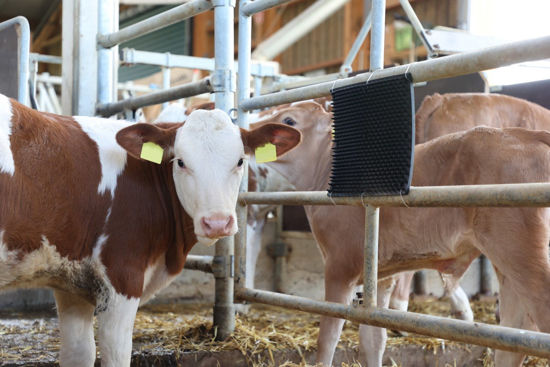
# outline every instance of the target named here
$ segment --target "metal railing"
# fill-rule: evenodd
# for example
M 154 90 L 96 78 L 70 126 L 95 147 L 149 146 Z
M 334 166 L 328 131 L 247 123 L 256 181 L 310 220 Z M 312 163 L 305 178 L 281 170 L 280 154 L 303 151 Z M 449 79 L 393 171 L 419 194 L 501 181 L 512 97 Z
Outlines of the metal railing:
M 550 206 L 550 183 L 534 184 L 488 185 L 433 187 L 412 187 L 408 196 L 398 197 L 340 197 L 328 198 L 325 192 L 246 193 L 247 187 L 244 181 L 241 186 L 237 214 L 240 231 L 235 237 L 235 293 L 236 299 L 269 304 L 355 321 L 375 326 L 415 332 L 431 336 L 471 343 L 550 358 L 550 334 L 527 331 L 405 312 L 376 308 L 378 252 L 379 206 L 425 206 L 429 207 L 446 206 L 452 207 L 461 206 Z M 365 205 L 364 306 L 351 306 L 335 303 L 316 301 L 305 298 L 246 288 L 245 258 L 246 254 L 246 205 L 261 204 L 324 205 Z M 550 36 L 503 45 L 482 50 L 414 63 L 382 70 L 383 62 L 385 0 L 373 0 L 371 47 L 371 72 L 353 77 L 256 97 L 249 98 L 250 61 L 251 57 L 251 16 L 255 13 L 286 2 L 274 0 L 259 0 L 252 2 L 240 0 L 239 23 L 239 59 L 238 122 L 241 127 L 248 127 L 248 111 L 311 98 L 326 96 L 334 88 L 384 77 L 410 72 L 415 82 L 425 81 L 461 75 L 529 60 L 550 58 Z
M 27 105 L 28 103 L 28 95 L 29 65 L 30 43 L 30 27 L 27 19 L 22 16 L 18 16 L 0 23 L 0 31 L 1 31 L 14 26 L 20 27 L 17 29 L 18 37 L 18 89 L 17 100 L 21 103 Z

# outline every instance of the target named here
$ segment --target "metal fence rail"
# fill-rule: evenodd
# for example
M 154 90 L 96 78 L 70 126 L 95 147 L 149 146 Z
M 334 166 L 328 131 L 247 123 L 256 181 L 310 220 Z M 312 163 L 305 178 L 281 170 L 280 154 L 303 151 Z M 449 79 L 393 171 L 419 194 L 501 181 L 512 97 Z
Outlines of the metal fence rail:
M 212 88 L 209 77 L 202 80 L 167 89 L 137 97 L 127 99 L 116 102 L 103 104 L 98 104 L 96 108 L 97 113 L 103 116 L 111 116 L 125 110 L 134 110 L 141 107 L 157 104 L 177 99 L 193 96 L 204 93 L 208 93 L 212 91 Z
M 18 91 L 17 100 L 21 103 L 27 105 L 28 103 L 28 91 L 29 69 L 30 43 L 31 34 L 30 33 L 30 27 L 27 19 L 22 16 L 18 16 L 0 23 L 0 31 L 9 28 L 13 26 L 17 26 L 18 40 L 18 72 L 19 76 L 18 81 Z
M 410 72 L 415 83 L 456 76 L 532 60 L 537 60 L 550 58 L 550 36 L 520 41 L 492 47 L 477 51 L 447 56 L 441 58 L 422 61 L 367 73 L 363 73 L 352 77 L 322 83 L 315 85 L 260 96 L 244 100 L 240 104 L 240 108 L 247 111 L 287 103 L 329 95 L 331 89 L 366 81 Z
M 360 323 L 418 333 L 429 336 L 486 346 L 509 351 L 525 353 L 546 358 L 550 358 L 550 334 L 530 331 L 523 331 L 519 334 L 517 329 L 475 322 L 471 323 L 464 321 L 415 313 L 361 306 L 350 306 L 343 304 L 311 300 L 307 298 L 248 288 L 237 288 L 235 292 L 239 299 L 324 315 L 341 318 Z
M 119 31 L 108 34 L 99 34 L 97 38 L 98 44 L 105 48 L 110 48 L 121 43 L 134 39 L 140 36 L 163 28 L 175 23 L 199 14 L 212 8 L 212 1 L 208 0 L 192 0 L 186 3 L 129 26 Z
M 258 204 L 285 205 L 343 205 L 366 206 L 366 205 L 396 207 L 519 207 L 550 207 L 550 183 L 523 183 L 520 184 L 478 185 L 458 186 L 435 186 L 411 187 L 408 195 L 400 196 L 327 197 L 327 191 L 298 192 L 249 192 L 240 194 L 239 201 L 241 205 Z
M 540 207 L 550 206 L 550 183 L 531 183 L 526 184 L 423 187 L 412 187 L 408 196 L 396 197 L 341 197 L 329 198 L 325 192 L 246 193 L 246 186 L 242 184 L 237 214 L 240 230 L 235 244 L 236 262 L 235 295 L 237 299 L 264 303 L 351 320 L 376 326 L 416 332 L 422 334 L 550 358 L 550 334 L 538 333 L 477 323 L 473 323 L 384 309 L 376 308 L 378 276 L 377 272 L 378 256 L 379 206 L 452 207 L 469 207 L 484 206 L 507 207 L 521 206 Z M 362 308 L 246 288 L 246 273 L 244 263 L 246 256 L 246 207 L 250 204 L 330 205 L 365 205 L 364 290 L 365 301 Z M 419 62 L 383 70 L 385 0 L 372 0 L 371 72 L 352 77 L 270 94 L 257 97 L 249 98 L 251 30 L 250 15 L 287 1 L 261 0 L 251 2 L 240 0 L 239 23 L 239 60 L 238 123 L 243 127 L 248 126 L 248 111 L 327 95 L 334 88 L 384 77 L 411 72 L 414 82 L 419 82 L 461 75 L 530 60 L 550 58 L 550 37 L 543 37 L 446 57 Z

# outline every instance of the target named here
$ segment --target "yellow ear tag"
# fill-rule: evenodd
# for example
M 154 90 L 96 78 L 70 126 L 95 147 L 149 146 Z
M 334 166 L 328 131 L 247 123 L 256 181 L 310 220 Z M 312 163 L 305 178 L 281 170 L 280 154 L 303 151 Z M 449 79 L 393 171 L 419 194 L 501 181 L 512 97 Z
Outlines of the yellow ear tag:
M 159 164 L 161 163 L 163 155 L 163 148 L 157 144 L 152 142 L 147 142 L 142 145 L 142 148 L 140 158 Z
M 267 162 L 276 161 L 277 159 L 276 149 L 275 145 L 271 144 L 272 143 L 268 143 L 263 146 L 259 147 L 255 149 L 255 154 L 256 162 L 259 163 L 263 163 Z

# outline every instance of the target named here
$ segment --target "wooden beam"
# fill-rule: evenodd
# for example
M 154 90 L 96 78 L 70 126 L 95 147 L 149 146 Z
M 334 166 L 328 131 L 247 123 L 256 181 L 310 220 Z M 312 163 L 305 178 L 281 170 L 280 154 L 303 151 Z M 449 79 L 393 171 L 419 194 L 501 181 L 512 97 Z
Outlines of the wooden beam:
M 40 32 L 37 36 L 33 34 L 33 38 L 31 46 L 31 51 L 40 53 L 40 52 L 44 47 L 44 43 L 51 38 L 54 33 L 60 34 L 61 30 L 59 26 L 60 22 L 59 22 L 61 15 L 61 7 L 62 6 L 58 5 L 57 9 L 53 12 Z

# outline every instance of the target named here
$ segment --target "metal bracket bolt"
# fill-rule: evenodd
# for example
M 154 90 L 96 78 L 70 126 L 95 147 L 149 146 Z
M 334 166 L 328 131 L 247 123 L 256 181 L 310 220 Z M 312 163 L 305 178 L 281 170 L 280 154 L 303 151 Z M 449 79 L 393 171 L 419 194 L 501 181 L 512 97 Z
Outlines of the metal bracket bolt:
M 211 83 L 213 92 L 236 92 L 236 73 L 231 70 L 219 69 L 221 70 L 215 70 L 212 74 L 211 79 Z

